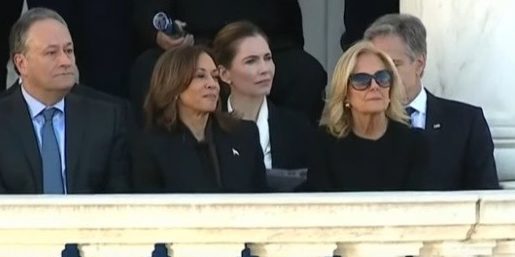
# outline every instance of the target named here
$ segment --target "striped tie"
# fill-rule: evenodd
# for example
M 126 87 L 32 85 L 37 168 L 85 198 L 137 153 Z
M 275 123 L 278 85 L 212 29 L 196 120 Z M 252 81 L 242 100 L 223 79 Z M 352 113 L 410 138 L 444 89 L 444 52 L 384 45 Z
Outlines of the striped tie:
M 408 113 L 409 118 L 409 122 L 411 126 L 413 126 L 412 115 L 412 114 L 416 112 L 416 109 L 412 107 L 407 107 L 405 108 L 407 115 Z

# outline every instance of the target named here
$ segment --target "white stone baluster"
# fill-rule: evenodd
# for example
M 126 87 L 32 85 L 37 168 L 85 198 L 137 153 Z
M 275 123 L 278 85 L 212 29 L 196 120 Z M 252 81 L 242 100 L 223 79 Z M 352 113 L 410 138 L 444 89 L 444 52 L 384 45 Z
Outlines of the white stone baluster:
M 252 243 L 247 245 L 251 252 L 252 256 L 267 257 L 319 257 L 332 256 L 333 252 L 336 247 L 336 244 L 327 244 L 293 243 L 272 243 L 258 244 Z
M 410 255 L 414 256 L 418 255 L 421 247 L 422 247 L 422 243 L 339 243 L 337 248 L 334 254 L 344 257 L 395 257 L 406 256 Z
M 477 242 L 463 242 L 449 241 L 447 242 L 433 242 L 425 243 L 420 252 L 420 257 L 461 257 L 484 256 L 492 256 L 492 250 L 495 246 L 495 242 L 491 241 Z
M 142 245 L 134 244 L 79 244 L 78 247 L 81 257 L 150 257 L 154 248 L 154 244 L 140 244 Z
M 166 246 L 168 250 L 168 255 L 174 257 L 207 257 L 205 256 L 214 257 L 241 257 L 241 253 L 245 247 L 243 243 L 212 244 L 186 243 L 174 243 L 172 244 L 167 244 Z
M 61 253 L 64 249 L 64 245 L 33 245 L 29 244 L 23 245 L 8 245 L 0 244 L 0 257 L 56 257 L 60 257 Z
M 496 245 L 493 251 L 493 257 L 515 257 L 515 240 L 499 240 Z

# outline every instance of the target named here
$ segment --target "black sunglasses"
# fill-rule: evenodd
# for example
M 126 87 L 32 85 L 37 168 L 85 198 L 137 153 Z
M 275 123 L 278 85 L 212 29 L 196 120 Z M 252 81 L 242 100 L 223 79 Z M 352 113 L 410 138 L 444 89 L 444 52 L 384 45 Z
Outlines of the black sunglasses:
M 377 84 L 378 85 L 383 88 L 387 88 L 391 86 L 393 80 L 392 71 L 385 69 L 376 72 L 375 74 L 361 73 L 350 74 L 349 81 L 352 87 L 356 90 L 365 90 L 371 86 L 372 79 L 374 79 Z

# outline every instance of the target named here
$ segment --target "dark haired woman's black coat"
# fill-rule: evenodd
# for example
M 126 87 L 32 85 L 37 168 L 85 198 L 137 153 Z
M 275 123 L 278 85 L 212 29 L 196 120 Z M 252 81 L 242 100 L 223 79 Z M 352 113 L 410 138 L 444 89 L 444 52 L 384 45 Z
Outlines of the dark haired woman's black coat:
M 254 123 L 245 121 L 238 121 L 230 131 L 223 130 L 213 118 L 211 129 L 212 138 L 216 160 L 211 159 L 206 145 L 198 142 L 184 125 L 180 124 L 171 132 L 161 129 L 152 129 L 145 131 L 134 146 L 132 182 L 136 192 L 147 193 L 235 193 L 262 192 L 267 190 L 264 164 L 262 151 L 259 144 L 258 130 Z

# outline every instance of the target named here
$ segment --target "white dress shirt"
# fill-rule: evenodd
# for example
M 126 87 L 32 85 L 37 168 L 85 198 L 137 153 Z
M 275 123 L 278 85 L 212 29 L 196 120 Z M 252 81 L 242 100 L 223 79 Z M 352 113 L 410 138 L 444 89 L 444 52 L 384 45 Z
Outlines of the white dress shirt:
M 412 113 L 411 116 L 412 127 L 421 128 L 421 129 L 425 129 L 426 122 L 427 100 L 427 94 L 424 88 L 423 86 L 419 93 L 415 98 L 407 107 L 411 107 L 415 109 L 415 112 Z
M 264 158 L 264 165 L 267 170 L 272 168 L 272 162 L 271 149 L 269 131 L 268 115 L 269 116 L 267 101 L 265 97 L 261 105 L 258 115 L 256 123 L 258 128 L 260 140 L 260 144 L 263 152 Z M 230 101 L 230 96 L 227 101 L 227 109 L 229 113 L 233 112 L 233 108 Z
M 66 182 L 65 167 L 66 169 L 65 154 L 65 111 L 64 98 L 58 102 L 53 106 L 48 107 L 33 97 L 26 91 L 22 84 L 21 88 L 22 94 L 27 104 L 29 112 L 34 129 L 38 142 L 39 149 L 41 149 L 42 143 L 42 138 L 41 131 L 45 121 L 43 116 L 39 114 L 44 110 L 48 108 L 55 108 L 60 110 L 54 114 L 53 119 L 54 132 L 56 136 L 58 142 L 61 161 L 63 184 L 65 185 L 64 190 L 65 194 L 67 193 Z

